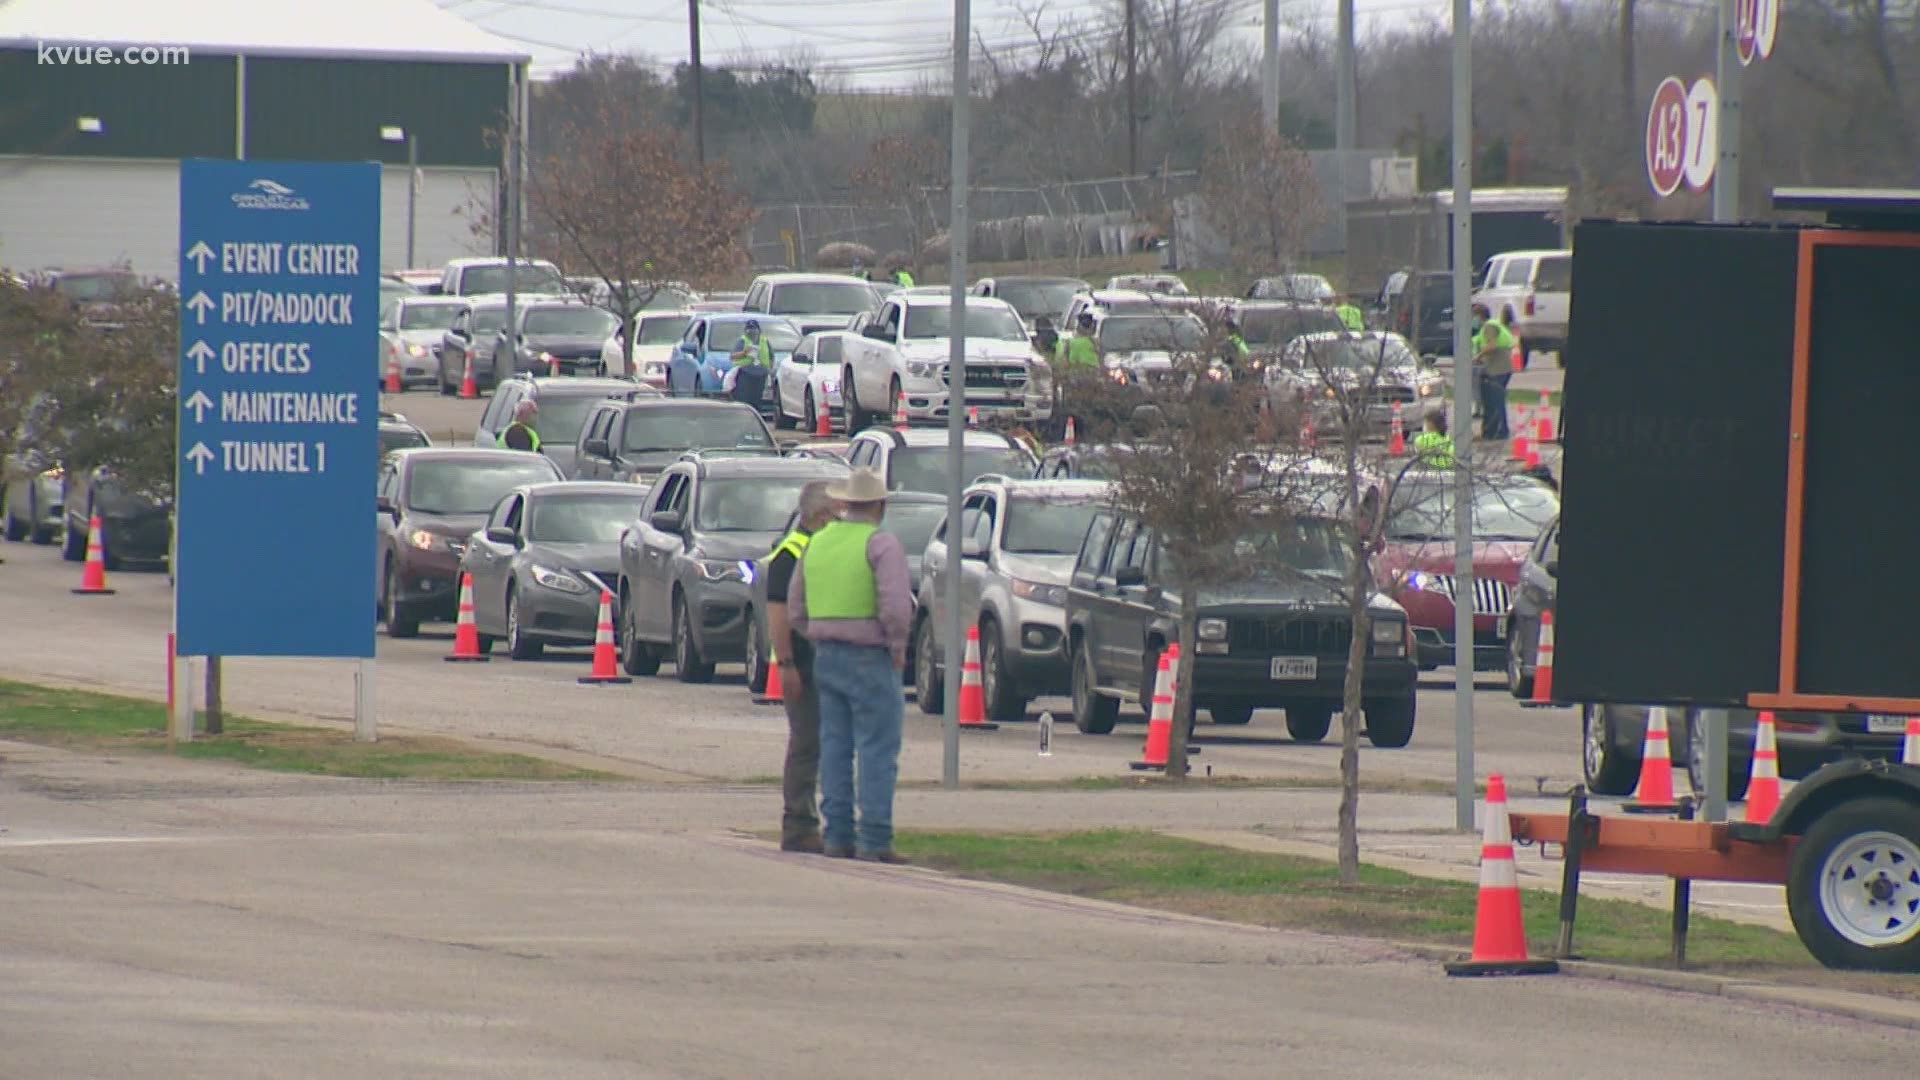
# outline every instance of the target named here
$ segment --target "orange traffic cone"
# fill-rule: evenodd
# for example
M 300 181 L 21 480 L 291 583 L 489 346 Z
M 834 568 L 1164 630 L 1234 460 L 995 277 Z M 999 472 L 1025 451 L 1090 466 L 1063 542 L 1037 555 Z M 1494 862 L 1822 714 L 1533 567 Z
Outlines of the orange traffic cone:
M 969 407 L 967 413 L 967 424 L 970 426 L 977 426 L 979 422 L 979 412 L 978 407 Z
M 958 700 L 958 726 L 964 729 L 995 730 L 999 725 L 986 719 L 984 692 L 982 682 L 978 629 L 976 625 L 968 625 L 967 635 Z
M 1141 759 L 1130 766 L 1136 771 L 1165 769 L 1170 749 L 1172 729 L 1173 686 L 1170 664 L 1172 650 L 1163 650 L 1159 656 L 1149 712 L 1146 736 Z
M 1906 723 L 1903 744 L 1902 764 L 1920 766 L 1920 716 L 1909 716 Z
M 752 697 L 755 704 L 781 704 L 784 700 L 783 687 L 777 650 L 770 652 L 769 664 L 762 691 Z
M 1530 470 L 1537 469 L 1541 466 L 1542 460 L 1537 450 L 1529 450 L 1525 460 L 1525 467 Z
M 559 377 L 561 373 L 561 364 L 559 358 L 554 356 L 549 356 L 549 377 Z
M 1317 448 L 1317 439 L 1315 431 L 1310 422 L 1303 425 L 1302 432 L 1302 443 L 1304 447 L 1309 450 L 1313 450 Z
M 1553 699 L 1552 694 L 1554 647 L 1553 609 L 1543 609 L 1541 613 L 1532 702 L 1537 705 L 1550 705 Z
M 593 653 L 591 673 L 576 680 L 582 684 L 627 684 L 633 680 L 618 671 L 614 635 L 611 593 L 603 589 L 600 598 Z
M 1526 363 L 1526 357 L 1521 346 L 1517 341 L 1511 355 L 1512 371 L 1517 372 L 1524 370 Z
M 1637 787 L 1631 799 L 1624 807 L 1629 812 L 1650 813 L 1669 812 L 1678 808 L 1674 793 L 1667 713 L 1663 705 L 1650 708 L 1643 748 L 1642 767 Z
M 1755 745 L 1746 802 L 1746 821 L 1753 823 L 1765 823 L 1771 819 L 1780 802 L 1781 793 L 1774 714 L 1770 710 L 1758 713 Z
M 1392 408 L 1391 431 L 1388 448 L 1388 453 L 1393 456 L 1403 456 L 1406 452 L 1406 444 L 1401 404 L 1395 401 Z
M 465 357 L 463 379 L 459 394 L 460 399 L 470 400 L 478 398 L 478 393 L 473 368 L 473 358 L 470 352 Z
M 1531 452 L 1528 433 L 1531 420 L 1523 406 L 1517 411 L 1519 414 L 1514 425 L 1511 440 L 1510 459 L 1524 462 Z
M 1515 975 L 1556 973 L 1559 969 L 1557 962 L 1550 959 L 1533 959 L 1528 957 L 1504 778 L 1498 773 L 1488 778 L 1484 815 L 1479 887 L 1472 952 L 1468 960 L 1444 964 L 1446 974 L 1460 976 Z
M 470 573 L 462 572 L 453 652 L 443 658 L 449 662 L 486 662 L 491 659 L 480 647 L 474 613 L 474 604 L 471 577 Z
M 1539 393 L 1539 400 L 1536 412 L 1536 423 L 1535 442 L 1543 444 L 1554 440 L 1554 426 L 1551 414 L 1551 403 L 1550 392 L 1543 387 Z
M 896 406 L 893 417 L 893 425 L 896 430 L 903 431 L 909 430 L 910 422 L 906 409 L 904 392 L 896 398 Z
M 116 591 L 106 586 L 101 520 L 98 514 L 93 514 L 90 518 L 81 585 L 70 591 L 79 595 L 113 595 Z
M 397 354 L 390 352 L 385 377 L 384 392 L 390 394 L 397 394 L 402 392 L 401 371 Z
M 1066 421 L 1063 441 L 1065 445 L 1075 445 L 1077 441 L 1076 434 L 1076 427 L 1074 418 L 1070 416 Z
M 832 434 L 832 423 L 830 409 L 823 396 L 818 407 L 814 433 L 816 437 L 829 438 Z

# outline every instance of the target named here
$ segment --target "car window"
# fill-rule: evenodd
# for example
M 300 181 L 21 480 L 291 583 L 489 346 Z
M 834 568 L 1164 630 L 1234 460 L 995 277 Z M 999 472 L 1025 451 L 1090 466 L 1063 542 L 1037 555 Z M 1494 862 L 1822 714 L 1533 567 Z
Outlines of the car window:
M 520 496 L 516 494 L 512 494 L 501 499 L 489 516 L 486 525 L 488 529 L 499 527 L 510 527 L 510 514 L 514 509 Z
M 842 339 L 835 336 L 819 340 L 817 344 L 817 358 L 819 363 L 838 365 L 842 360 Z
M 378 433 L 378 452 L 381 457 L 395 450 L 411 447 L 422 447 L 432 445 L 423 432 L 411 428 L 382 426 Z
M 581 305 L 554 306 L 528 308 L 522 320 L 522 333 L 534 336 L 577 336 L 603 339 L 612 334 L 619 324 L 617 317 L 603 309 Z
M 844 282 L 793 283 L 772 287 L 770 299 L 762 298 L 767 305 L 764 309 L 773 314 L 836 315 L 853 315 L 872 307 L 873 295 L 866 283 L 855 280 Z
M 1022 496 L 1009 501 L 1001 547 L 1009 553 L 1041 555 L 1068 555 L 1079 551 L 1092 519 L 1098 511 L 1098 504 L 1090 498 L 1065 499 L 1042 496 Z
M 385 498 L 392 499 L 396 496 L 398 487 L 398 466 L 390 463 L 383 466 L 377 485 L 377 491 L 378 495 Z
M 562 293 L 567 291 L 564 281 L 554 268 L 547 265 L 516 262 L 511 276 L 517 291 L 525 293 L 541 292 Z M 460 291 L 469 295 L 505 293 L 509 277 L 507 265 L 474 265 L 466 269 L 460 280 Z
M 540 455 L 524 455 L 511 460 L 448 460 L 415 462 L 408 481 L 406 500 L 409 509 L 428 514 L 487 514 L 502 496 L 518 486 L 562 479 L 550 460 Z
M 666 346 L 674 344 L 682 338 L 691 321 L 688 316 L 644 316 L 639 321 L 639 329 L 635 342 L 636 346 Z
M 462 309 L 456 315 L 451 324 L 449 329 L 451 333 L 457 336 L 466 336 L 469 319 L 468 311 Z
M 1135 521 L 1129 519 L 1119 524 L 1100 569 L 1100 576 L 1111 577 L 1115 569 L 1124 564 L 1133 539 L 1139 529 Z
M 631 410 L 623 435 L 623 451 L 630 453 L 685 451 L 699 449 L 748 449 L 771 448 L 774 444 L 763 421 L 749 408 L 679 408 L 666 407 Z
M 455 305 L 442 303 L 438 304 L 405 304 L 398 307 L 398 328 L 402 330 L 420 330 L 445 329 L 451 326 L 462 310 Z
M 730 352 L 737 347 L 745 335 L 747 321 L 741 320 L 711 325 L 707 347 L 710 352 Z M 791 351 L 800 341 L 800 335 L 789 323 L 770 321 L 761 322 L 762 335 L 772 349 L 779 352 Z
M 498 431 L 501 426 L 501 420 L 507 413 L 508 404 L 518 391 L 513 385 L 499 387 L 492 396 L 484 413 L 480 425 L 483 430 L 491 432 Z
M 803 339 L 801 345 L 794 350 L 790 357 L 791 362 L 798 365 L 807 366 L 813 364 L 813 353 L 817 346 L 817 342 L 811 339 Z
M 1532 268 L 1530 259 L 1514 259 L 1507 262 L 1502 270 L 1499 285 L 1503 287 L 1512 286 L 1526 286 Z
M 638 515 L 644 496 L 636 492 L 632 495 L 547 495 L 534 502 L 527 535 L 531 541 L 548 543 L 610 544 L 618 542 L 622 532 Z
M 881 529 L 893 535 L 898 539 L 909 558 L 920 555 L 928 545 L 935 529 L 944 519 L 944 505 L 936 504 L 890 502 L 880 524 Z
M 502 306 L 482 308 L 473 311 L 470 318 L 470 326 L 476 335 L 491 333 L 502 330 L 506 325 L 506 309 Z
M 542 394 L 538 400 L 539 409 L 534 424 L 543 441 L 571 443 L 576 441 L 589 414 L 602 398 L 583 394 Z
M 1243 338 L 1251 345 L 1282 344 L 1302 335 L 1329 332 L 1343 332 L 1346 328 L 1334 311 L 1323 306 L 1298 305 L 1244 308 L 1235 313 Z
M 1141 528 L 1134 532 L 1123 558 L 1116 553 L 1116 566 L 1145 569 L 1148 561 L 1148 554 L 1152 547 L 1153 533 L 1149 530 Z
M 1556 517 L 1560 509 L 1558 496 L 1551 488 L 1530 480 L 1514 482 L 1475 483 L 1472 487 L 1472 534 L 1476 540 L 1528 541 L 1537 539 L 1540 529 Z M 1385 532 L 1390 539 L 1405 542 L 1450 542 L 1454 534 L 1452 485 L 1441 483 L 1400 484 L 1394 491 Z
M 947 490 L 947 450 L 945 446 L 902 447 L 893 454 L 889 463 L 888 483 L 891 490 L 918 491 L 938 494 Z M 962 450 L 962 483 L 970 485 L 987 474 L 1001 474 L 1013 477 L 1031 474 L 1034 464 L 1031 455 L 1019 448 L 967 447 Z
M 700 530 L 710 532 L 777 532 L 795 507 L 802 487 L 815 478 L 803 476 L 758 477 L 727 477 L 707 480 L 700 486 L 695 521 Z
M 670 509 L 679 487 L 684 481 L 684 475 L 680 473 L 666 473 L 657 483 L 652 493 L 652 500 L 648 510 L 649 514 L 663 512 Z
M 1547 256 L 1539 260 L 1534 277 L 1534 287 L 1540 291 L 1563 292 L 1570 291 L 1571 283 L 1572 265 L 1571 256 Z
M 1105 513 L 1096 513 L 1085 536 L 1076 565 L 1076 575 L 1088 578 L 1096 576 L 1105 553 L 1105 546 L 1113 531 L 1113 515 Z

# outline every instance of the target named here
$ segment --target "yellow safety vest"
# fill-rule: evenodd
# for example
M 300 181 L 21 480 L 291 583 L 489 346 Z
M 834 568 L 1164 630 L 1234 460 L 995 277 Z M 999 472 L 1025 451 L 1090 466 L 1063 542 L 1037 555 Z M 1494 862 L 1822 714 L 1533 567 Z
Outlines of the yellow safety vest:
M 806 614 L 810 620 L 833 619 L 872 619 L 878 616 L 877 582 L 867 556 L 868 541 L 878 530 L 875 524 L 864 522 L 834 521 L 810 537 L 800 569 L 805 582 Z
M 1432 431 L 1423 431 L 1414 438 L 1414 448 L 1416 456 L 1426 465 L 1439 468 L 1450 468 L 1453 464 L 1451 440 L 1447 435 Z

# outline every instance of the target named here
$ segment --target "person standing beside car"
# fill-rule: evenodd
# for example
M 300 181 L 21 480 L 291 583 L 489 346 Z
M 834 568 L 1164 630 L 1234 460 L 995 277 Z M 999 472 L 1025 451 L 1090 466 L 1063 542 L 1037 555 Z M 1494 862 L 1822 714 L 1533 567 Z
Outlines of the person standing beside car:
M 501 448 L 533 452 L 539 452 L 541 440 L 533 425 L 538 409 L 536 403 L 531 399 L 521 401 L 515 408 L 513 421 L 501 432 L 496 441 Z
M 872 469 L 860 469 L 825 491 L 841 508 L 841 516 L 811 536 L 789 589 L 787 615 L 794 632 L 806 636 L 813 647 L 813 680 L 818 692 L 821 752 L 819 774 L 825 855 L 898 865 L 907 861 L 893 850 L 892 813 L 903 722 L 901 683 L 913 610 L 913 595 L 904 551 L 896 537 L 879 529 L 889 493 L 884 479 Z
M 767 564 L 767 625 L 781 681 L 782 701 L 788 722 L 789 734 L 783 770 L 782 851 L 820 853 L 823 849 L 816 800 L 820 761 L 819 695 L 814 682 L 812 646 L 804 636 L 794 633 L 788 618 L 787 599 L 797 568 L 813 534 L 835 519 L 838 507 L 827 494 L 828 481 L 810 481 L 801 490 L 798 501 L 798 518 L 795 528 L 775 546 Z
M 1472 339 L 1473 365 L 1479 377 L 1482 414 L 1482 437 L 1490 440 L 1509 436 L 1507 410 L 1507 388 L 1513 373 L 1511 356 L 1515 348 L 1515 338 L 1503 324 L 1493 319 L 1486 304 L 1476 303 L 1472 305 L 1473 330 Z

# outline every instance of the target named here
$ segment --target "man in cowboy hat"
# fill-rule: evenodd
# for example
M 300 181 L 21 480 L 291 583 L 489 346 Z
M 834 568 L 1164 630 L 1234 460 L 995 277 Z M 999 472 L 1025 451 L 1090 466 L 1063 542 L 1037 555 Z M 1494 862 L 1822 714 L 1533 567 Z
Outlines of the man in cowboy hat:
M 902 678 L 914 600 L 904 552 L 897 538 L 879 530 L 889 492 L 883 479 L 872 469 L 858 469 L 825 492 L 843 507 L 840 519 L 828 523 L 811 537 L 788 591 L 787 616 L 794 633 L 804 635 L 814 646 L 813 677 L 819 700 L 821 757 L 819 772 L 825 853 L 830 856 L 896 864 L 907 861 L 893 850 L 892 810 L 903 722 Z

